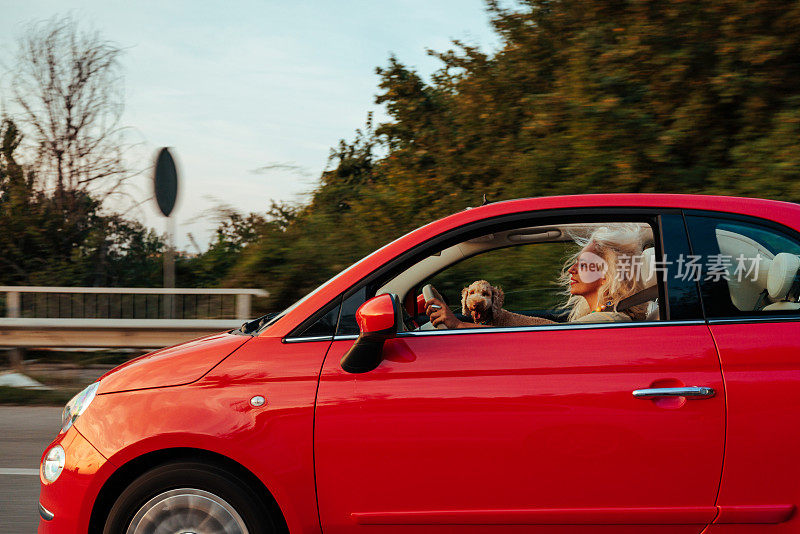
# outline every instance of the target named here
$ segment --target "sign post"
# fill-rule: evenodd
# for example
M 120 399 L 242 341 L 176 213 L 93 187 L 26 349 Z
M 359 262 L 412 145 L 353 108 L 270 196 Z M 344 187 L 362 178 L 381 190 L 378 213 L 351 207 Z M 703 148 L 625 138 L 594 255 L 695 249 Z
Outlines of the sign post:
M 176 203 L 178 192 L 178 175 L 174 160 L 167 147 L 163 147 L 158 153 L 156 160 L 154 178 L 154 186 L 155 198 L 160 211 L 167 218 L 167 249 L 164 256 L 164 288 L 175 288 L 175 254 L 174 241 L 175 227 L 174 218 L 170 217 Z M 175 318 L 175 306 L 174 295 L 164 295 L 164 307 L 163 314 L 165 318 Z

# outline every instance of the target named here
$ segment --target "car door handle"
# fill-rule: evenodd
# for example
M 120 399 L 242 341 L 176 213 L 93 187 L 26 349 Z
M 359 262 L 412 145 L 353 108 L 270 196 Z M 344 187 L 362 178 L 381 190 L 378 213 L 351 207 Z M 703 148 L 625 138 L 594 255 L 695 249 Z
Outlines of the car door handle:
M 694 386 L 690 387 L 673 387 L 657 388 L 639 389 L 633 391 L 633 396 L 637 398 L 648 399 L 662 397 L 680 397 L 697 398 L 701 399 L 706 398 L 712 398 L 715 394 L 715 389 L 708 387 L 701 387 Z

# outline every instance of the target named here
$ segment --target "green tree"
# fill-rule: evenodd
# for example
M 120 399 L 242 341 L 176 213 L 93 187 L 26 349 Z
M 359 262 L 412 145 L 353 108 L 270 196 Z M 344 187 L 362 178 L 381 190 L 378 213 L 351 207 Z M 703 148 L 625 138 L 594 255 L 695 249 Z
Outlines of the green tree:
M 137 222 L 127 220 L 118 215 L 101 213 L 99 202 L 83 191 L 64 191 L 60 200 L 39 190 L 34 169 L 17 161 L 17 151 L 23 137 L 12 120 L 4 118 L 0 132 L 0 249 L 0 284 L 21 285 L 108 286 L 118 285 L 155 286 L 160 279 L 160 255 L 164 246 L 160 238 Z M 78 209 L 69 209 L 61 202 L 65 199 L 67 205 Z
M 488 0 L 490 19 L 502 42 L 493 55 L 457 41 L 451 50 L 430 53 L 441 61 L 441 68 L 427 80 L 394 56 L 380 69 L 377 102 L 385 106 L 390 120 L 358 132 L 352 141 L 339 144 L 311 199 L 284 228 L 265 227 L 259 238 L 244 250 L 227 279 L 265 287 L 278 297 L 271 303 L 277 308 L 302 295 L 327 277 L 375 248 L 422 224 L 480 202 L 484 193 L 492 201 L 529 196 L 605 192 L 665 192 L 734 194 L 800 201 L 800 32 L 800 4 L 783 0 L 740 2 L 713 0 L 707 2 L 615 0 L 523 0 L 508 9 Z

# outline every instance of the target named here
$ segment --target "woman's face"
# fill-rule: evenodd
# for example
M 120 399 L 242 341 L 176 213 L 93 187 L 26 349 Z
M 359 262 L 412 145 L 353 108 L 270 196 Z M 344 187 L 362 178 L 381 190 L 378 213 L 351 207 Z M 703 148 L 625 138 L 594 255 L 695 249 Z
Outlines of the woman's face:
M 606 279 L 607 265 L 603 258 L 596 254 L 590 246 L 582 250 L 575 263 L 568 270 L 570 277 L 570 293 L 574 295 L 586 296 L 598 292 L 600 288 Z

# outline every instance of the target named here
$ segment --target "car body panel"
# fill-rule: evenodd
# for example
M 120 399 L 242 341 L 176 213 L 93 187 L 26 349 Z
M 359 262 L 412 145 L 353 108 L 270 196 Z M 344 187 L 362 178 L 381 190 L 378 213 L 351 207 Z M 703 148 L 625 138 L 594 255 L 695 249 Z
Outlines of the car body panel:
M 98 396 L 88 410 L 76 421 L 75 426 L 115 465 L 121 466 L 148 452 L 181 448 L 201 449 L 227 457 L 255 474 L 271 492 L 284 514 L 292 532 L 315 534 L 319 532 L 313 470 L 313 408 L 319 372 L 327 347 L 327 343 L 283 344 L 280 339 L 262 337 L 251 340 L 200 380 L 184 386 L 132 391 Z M 266 404 L 256 407 L 249 402 L 257 394 L 266 398 Z
M 629 326 L 581 329 L 578 343 L 573 329 L 538 328 L 530 331 L 437 333 L 401 336 L 386 342 L 383 363 L 372 372 L 355 375 L 344 373 L 337 362 L 353 341 L 334 341 L 321 376 L 316 413 L 315 452 L 321 521 L 324 533 L 390 532 L 399 525 L 406 525 L 409 532 L 439 532 L 440 525 L 484 525 L 483 533 L 506 533 L 513 525 L 528 524 L 528 532 L 592 533 L 597 525 L 616 524 L 618 533 L 641 532 L 641 525 L 672 524 L 671 533 L 697 533 L 716 516 L 715 500 L 722 466 L 724 433 L 724 395 L 717 353 L 706 325 Z M 634 399 L 635 388 L 684 386 L 710 386 L 721 393 L 711 399 Z
M 719 350 L 725 376 L 728 407 L 725 459 L 718 505 L 723 511 L 711 532 L 721 534 L 767 532 L 783 533 L 800 532 L 800 519 L 794 509 L 800 500 L 800 466 L 797 461 L 800 454 L 800 425 L 796 422 L 800 407 L 800 352 L 798 346 L 800 323 L 795 321 L 755 322 L 725 324 L 714 320 L 710 327 Z M 756 505 L 777 507 L 771 513 L 769 509 L 757 510 Z M 736 525 L 732 523 L 750 523 L 750 525 Z
M 222 360 L 244 344 L 251 337 L 226 333 L 220 333 L 159 350 L 134 359 L 119 366 L 102 376 L 98 394 L 110 393 L 138 389 L 165 387 L 190 383 L 200 378 Z
M 64 534 L 87 531 L 93 504 L 101 486 L 116 468 L 105 459 L 80 433 L 74 426 L 65 433 L 58 436 L 46 449 L 42 459 L 49 449 L 59 443 L 66 451 L 65 467 L 56 482 L 47 483 L 41 479 L 41 487 L 39 501 L 47 510 L 54 514 L 54 518 L 48 521 L 40 519 L 38 530 L 39 534 Z

